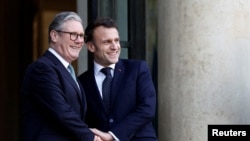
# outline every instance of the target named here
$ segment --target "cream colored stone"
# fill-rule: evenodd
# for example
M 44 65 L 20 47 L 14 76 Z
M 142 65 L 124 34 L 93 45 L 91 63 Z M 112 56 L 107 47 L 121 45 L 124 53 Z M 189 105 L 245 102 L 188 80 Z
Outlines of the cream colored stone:
M 160 141 L 207 141 L 207 124 L 250 124 L 250 103 L 248 102 L 250 99 L 250 42 L 250 0 L 158 0 L 159 5 L 158 26 L 158 62 L 159 66 L 158 71 L 158 132 Z

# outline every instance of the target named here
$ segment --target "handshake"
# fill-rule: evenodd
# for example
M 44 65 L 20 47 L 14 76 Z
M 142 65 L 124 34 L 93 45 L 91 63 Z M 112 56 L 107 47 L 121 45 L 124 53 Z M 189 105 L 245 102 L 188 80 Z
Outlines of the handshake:
M 113 136 L 109 133 L 105 132 L 103 132 L 95 128 L 90 128 L 91 131 L 95 134 L 94 141 L 114 141 L 114 140 Z

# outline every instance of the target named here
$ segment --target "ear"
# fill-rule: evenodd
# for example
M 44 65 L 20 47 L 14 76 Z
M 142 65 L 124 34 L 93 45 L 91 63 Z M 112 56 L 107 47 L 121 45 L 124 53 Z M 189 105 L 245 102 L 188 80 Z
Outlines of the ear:
M 87 49 L 91 52 L 95 52 L 95 47 L 93 43 L 91 42 L 87 42 L 86 45 Z
M 54 42 L 58 41 L 57 40 L 58 35 L 56 31 L 55 30 L 51 30 L 50 33 L 51 40 Z

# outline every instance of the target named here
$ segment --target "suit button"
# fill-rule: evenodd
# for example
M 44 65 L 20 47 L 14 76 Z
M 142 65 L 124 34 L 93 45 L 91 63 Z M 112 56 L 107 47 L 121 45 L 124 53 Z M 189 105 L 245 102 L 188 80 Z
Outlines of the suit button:
M 112 123 L 115 121 L 111 118 L 110 120 L 109 118 L 109 122 Z

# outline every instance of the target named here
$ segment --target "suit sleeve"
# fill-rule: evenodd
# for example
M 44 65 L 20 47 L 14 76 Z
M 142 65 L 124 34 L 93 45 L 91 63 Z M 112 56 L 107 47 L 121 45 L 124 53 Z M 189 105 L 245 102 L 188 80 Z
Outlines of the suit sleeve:
M 81 117 L 72 107 L 67 101 L 65 94 L 63 90 L 65 86 L 62 83 L 62 77 L 58 71 L 60 71 L 51 66 L 44 63 L 40 63 L 35 66 L 30 75 L 30 81 L 32 88 L 33 93 L 31 97 L 34 101 L 34 103 L 38 106 L 41 111 L 40 115 L 41 114 L 54 125 L 58 126 L 62 128 L 67 131 L 74 136 L 80 141 L 86 140 L 87 141 L 93 141 L 94 136 L 92 132 L 88 128 L 87 126 L 81 118 Z
M 135 66 L 133 66 L 138 68 L 136 73 L 138 73 L 136 83 L 136 91 L 137 103 L 135 109 L 130 113 L 110 131 L 121 140 L 122 139 L 128 139 L 132 137 L 136 132 L 140 130 L 146 125 L 151 123 L 155 115 L 156 105 L 156 93 L 155 89 L 148 66 L 147 66 L 146 62 L 143 62 L 138 65 L 138 64 Z

